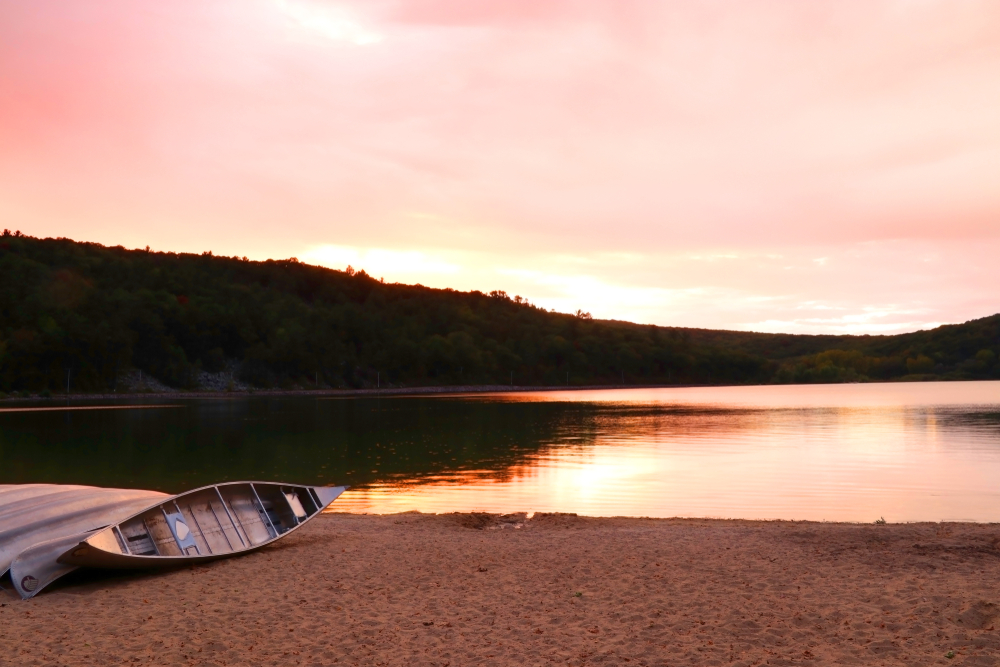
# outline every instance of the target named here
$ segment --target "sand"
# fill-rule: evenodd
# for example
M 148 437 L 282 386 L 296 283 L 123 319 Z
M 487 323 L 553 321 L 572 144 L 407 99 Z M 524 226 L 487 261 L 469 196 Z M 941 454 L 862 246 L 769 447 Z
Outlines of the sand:
M 597 519 L 560 515 L 404 515 L 376 516 L 333 514 L 318 518 L 287 539 L 256 554 L 168 572 L 81 575 L 24 603 L 8 592 L 0 595 L 0 664 L 25 665 L 589 665 L 826 665 L 1000 665 L 1000 526 L 976 524 L 861 525 L 744 521 Z

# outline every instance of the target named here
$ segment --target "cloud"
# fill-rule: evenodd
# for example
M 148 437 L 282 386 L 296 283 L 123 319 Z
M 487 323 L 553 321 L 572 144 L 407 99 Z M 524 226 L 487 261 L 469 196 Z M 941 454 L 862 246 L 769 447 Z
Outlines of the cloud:
M 0 216 L 29 233 L 130 245 L 264 257 L 313 256 L 317 262 L 358 263 L 402 280 L 474 289 L 499 289 L 597 316 L 733 328 L 781 321 L 798 328 L 854 326 L 785 312 L 803 303 L 823 303 L 857 313 L 884 303 L 926 309 L 927 321 L 950 321 L 994 312 L 1000 230 L 1000 76 L 1000 6 L 993 2 L 767 2 L 668 3 L 648 1 L 265 0 L 0 2 Z M 921 321 L 895 314 L 896 324 Z
M 383 35 L 365 28 L 342 9 L 322 3 L 305 0 L 274 0 L 277 8 L 299 26 L 334 41 L 345 41 L 360 46 L 378 43 L 384 39 Z

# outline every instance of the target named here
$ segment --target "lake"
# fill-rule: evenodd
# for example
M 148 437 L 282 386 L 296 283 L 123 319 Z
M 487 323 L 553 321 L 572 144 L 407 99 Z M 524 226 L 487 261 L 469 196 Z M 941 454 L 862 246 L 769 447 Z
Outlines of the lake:
M 868 521 L 1000 521 L 1000 381 L 832 385 L 632 389 L 373 398 L 279 397 L 121 401 L 110 405 L 50 402 L 0 404 L 0 483 L 69 483 L 179 491 L 214 482 L 243 479 L 353 485 L 333 508 L 350 512 L 559 511 L 599 516 L 702 517 Z

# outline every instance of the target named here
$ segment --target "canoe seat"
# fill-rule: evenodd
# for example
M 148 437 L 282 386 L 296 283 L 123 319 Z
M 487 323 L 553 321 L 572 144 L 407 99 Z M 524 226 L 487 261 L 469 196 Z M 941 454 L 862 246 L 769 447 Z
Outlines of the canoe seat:
M 200 554 L 200 550 L 188 525 L 183 515 L 179 512 L 168 512 L 164 509 L 164 514 L 167 520 L 168 526 L 182 552 L 189 555 Z
M 149 556 L 158 555 L 155 543 L 145 522 L 141 519 L 135 519 L 126 524 L 121 524 L 120 531 L 125 540 L 128 552 L 133 555 Z

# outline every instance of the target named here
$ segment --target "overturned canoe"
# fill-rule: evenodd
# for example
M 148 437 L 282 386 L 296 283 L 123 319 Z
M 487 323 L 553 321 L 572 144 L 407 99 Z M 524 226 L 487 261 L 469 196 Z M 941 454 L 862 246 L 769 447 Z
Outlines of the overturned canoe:
M 170 497 L 166 494 L 148 490 L 101 488 L 84 486 L 45 484 L 26 484 L 22 485 L 0 485 L 0 579 L 5 574 L 19 554 L 31 546 L 54 539 L 93 530 L 117 522 Z
M 91 526 L 81 532 L 77 522 L 75 531 L 52 536 L 48 540 L 34 543 L 19 554 L 10 565 L 11 580 L 19 594 L 27 600 L 53 581 L 79 567 L 136 569 L 161 567 L 223 558 L 257 550 L 288 534 L 319 513 L 339 496 L 348 487 L 315 487 L 262 482 L 233 482 L 208 486 L 173 496 L 157 498 L 140 509 L 134 507 L 129 515 Z

